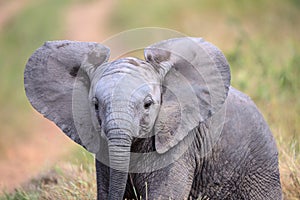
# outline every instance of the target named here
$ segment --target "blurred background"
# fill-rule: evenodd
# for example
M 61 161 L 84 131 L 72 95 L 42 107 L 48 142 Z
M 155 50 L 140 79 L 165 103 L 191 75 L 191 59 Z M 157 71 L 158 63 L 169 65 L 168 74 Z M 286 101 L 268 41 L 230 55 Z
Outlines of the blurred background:
M 160 27 L 173 29 L 194 37 L 202 37 L 219 47 L 225 54 L 231 66 L 232 76 L 232 85 L 250 96 L 254 100 L 269 124 L 276 139 L 279 150 L 281 178 L 285 199 L 300 199 L 300 158 L 299 154 L 300 126 L 300 0 L 258 0 L 254 1 L 242 0 L 238 1 L 232 0 L 223 1 L 213 0 L 163 0 L 124 0 L 120 1 L 104 0 L 0 0 L 0 101 L 1 105 L 0 114 L 0 199 L 95 199 L 95 184 L 93 156 L 88 153 L 69 139 L 53 124 L 34 111 L 26 99 L 23 83 L 23 71 L 28 58 L 33 52 L 47 40 L 62 40 L 62 39 L 100 42 L 112 35 L 128 29 L 147 27 Z

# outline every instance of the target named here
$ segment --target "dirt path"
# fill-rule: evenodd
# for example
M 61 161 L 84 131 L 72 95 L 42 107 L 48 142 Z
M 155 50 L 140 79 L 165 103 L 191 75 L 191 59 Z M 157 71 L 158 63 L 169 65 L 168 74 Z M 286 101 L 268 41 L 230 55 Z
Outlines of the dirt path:
M 7 191 L 11 191 L 34 176 L 42 170 L 51 166 L 57 162 L 73 148 L 77 145 L 74 143 L 61 132 L 55 125 L 38 114 L 34 112 L 32 121 L 33 125 L 32 130 L 33 132 L 30 138 L 22 144 L 18 144 L 13 148 L 6 151 L 5 159 L 0 160 L 0 194 L 4 189 Z M 66 11 L 66 19 L 65 38 L 70 40 L 89 41 L 97 41 L 99 42 L 106 38 L 106 24 L 113 7 L 114 1 L 110 0 L 97 0 L 86 4 L 82 3 L 73 5 Z M 7 1 L 5 4 L 0 0 L 0 29 L 16 14 L 24 7 L 29 0 L 21 0 Z
M 83 4 L 83 3 L 72 6 L 67 13 L 66 20 L 66 38 L 71 40 L 88 41 L 93 41 L 100 42 L 108 37 L 109 31 L 107 31 L 107 23 L 114 6 L 115 2 L 114 0 L 95 0 L 88 4 Z
M 18 0 L 2 1 L 0 0 L 0 32 L 2 31 L 4 26 L 21 10 L 25 7 L 25 5 L 31 0 Z
M 68 153 L 75 144 L 72 144 L 66 136 L 60 132 L 60 130 L 52 123 L 45 119 L 39 114 L 35 113 L 32 117 L 31 123 L 33 124 L 32 129 L 33 133 L 30 137 L 21 143 L 16 144 L 15 146 L 5 151 L 4 159 L 0 160 L 0 193 L 4 191 L 1 190 L 11 191 L 22 183 L 26 181 L 34 176 L 40 171 L 54 164 L 60 158 Z

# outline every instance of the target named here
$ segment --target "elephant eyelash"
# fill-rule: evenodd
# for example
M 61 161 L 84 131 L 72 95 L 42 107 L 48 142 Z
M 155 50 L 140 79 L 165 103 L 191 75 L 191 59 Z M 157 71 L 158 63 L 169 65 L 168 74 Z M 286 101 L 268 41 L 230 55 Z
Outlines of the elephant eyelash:
M 147 109 L 145 110 L 149 109 L 152 104 L 154 104 L 154 103 L 153 99 L 149 96 L 147 97 L 146 98 L 144 102 L 144 109 Z
M 95 97 L 93 97 L 92 100 L 92 102 L 94 106 L 96 111 L 99 111 L 99 103 L 97 98 Z
M 92 98 L 92 102 L 93 104 L 95 109 L 96 117 L 100 126 L 101 126 L 102 122 L 99 115 L 99 102 L 97 98 L 95 97 Z
M 95 110 L 98 111 L 99 111 L 99 105 L 97 104 L 95 104 Z
M 145 109 L 149 109 L 152 104 L 152 102 L 146 102 L 144 105 L 144 107 Z

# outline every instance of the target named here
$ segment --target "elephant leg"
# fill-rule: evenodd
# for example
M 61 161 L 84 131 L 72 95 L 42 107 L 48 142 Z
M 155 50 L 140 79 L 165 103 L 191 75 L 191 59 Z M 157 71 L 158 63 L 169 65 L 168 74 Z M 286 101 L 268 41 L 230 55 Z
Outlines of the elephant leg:
M 103 199 L 108 199 L 109 183 L 109 167 L 105 165 L 96 159 L 95 160 L 96 166 L 96 170 L 97 188 L 97 198 L 98 200 Z
M 101 162 L 96 159 L 95 158 L 96 165 L 96 169 L 97 187 L 97 199 L 100 200 L 104 199 L 108 199 L 109 185 L 109 180 L 110 168 Z M 124 196 L 124 198 L 128 199 L 132 199 L 136 198 L 136 194 L 134 193 L 132 184 L 129 179 L 127 182 L 126 189 Z
M 194 165 L 190 163 L 191 160 L 187 161 L 185 158 L 180 158 L 179 160 L 172 164 L 164 168 L 150 173 L 138 174 L 130 174 L 133 178 L 135 187 L 137 189 L 138 195 L 142 196 L 142 199 L 146 199 L 146 195 L 150 199 L 188 199 L 192 185 L 193 181 L 194 169 Z

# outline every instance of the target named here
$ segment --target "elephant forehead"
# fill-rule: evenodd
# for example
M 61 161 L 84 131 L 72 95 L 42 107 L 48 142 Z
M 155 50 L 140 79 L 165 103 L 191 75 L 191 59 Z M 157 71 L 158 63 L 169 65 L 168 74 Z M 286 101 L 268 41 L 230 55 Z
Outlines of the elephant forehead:
M 108 100 L 109 99 L 117 99 L 121 98 L 123 100 L 130 100 L 144 98 L 147 94 L 151 92 L 152 93 L 158 89 L 156 89 L 158 85 L 144 80 L 140 77 L 136 76 L 134 76 L 124 73 L 116 73 L 111 75 L 103 77 L 97 84 L 96 87 L 96 92 L 99 96 L 100 98 Z
M 108 64 L 105 70 L 102 75 L 102 77 L 107 76 L 114 74 L 127 74 L 133 77 L 135 76 L 141 78 L 142 80 L 149 81 L 157 80 L 159 77 L 158 75 L 152 66 L 148 63 L 142 60 L 136 58 L 128 57 L 126 58 L 119 59 Z
M 115 93 L 125 93 L 123 94 L 133 93 L 134 91 L 138 91 L 148 89 L 150 89 L 150 84 L 141 78 L 139 77 L 123 73 L 117 73 L 119 74 L 114 74 L 101 78 L 99 82 L 97 84 L 97 91 L 104 94 Z
M 98 80 L 96 89 L 98 92 L 106 94 L 114 92 L 115 93 L 126 93 L 124 94 L 132 93 L 136 91 L 150 90 L 159 85 L 160 81 L 158 75 L 149 63 L 135 58 L 123 58 L 108 64 Z

